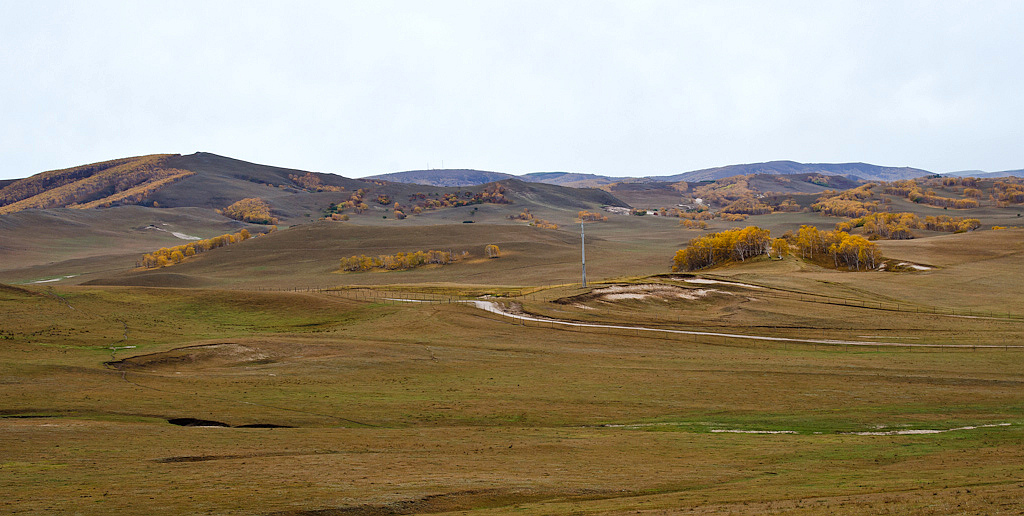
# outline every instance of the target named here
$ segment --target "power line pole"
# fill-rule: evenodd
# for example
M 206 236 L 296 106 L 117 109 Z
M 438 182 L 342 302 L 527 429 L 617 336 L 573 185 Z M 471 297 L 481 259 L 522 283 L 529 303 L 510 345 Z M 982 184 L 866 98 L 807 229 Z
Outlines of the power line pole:
M 581 242 L 582 264 L 582 285 L 584 288 L 587 286 L 586 275 L 585 249 L 585 243 L 584 222 L 585 221 L 581 220 Z

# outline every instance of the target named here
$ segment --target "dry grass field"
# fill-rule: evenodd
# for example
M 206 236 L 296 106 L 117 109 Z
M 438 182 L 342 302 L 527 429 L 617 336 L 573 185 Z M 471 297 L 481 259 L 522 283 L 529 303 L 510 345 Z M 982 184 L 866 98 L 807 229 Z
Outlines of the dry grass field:
M 1020 205 L 948 211 L 890 198 L 893 211 L 978 216 L 982 229 L 960 235 L 921 231 L 916 240 L 878 242 L 882 252 L 900 272 L 833 270 L 791 257 L 781 260 L 759 258 L 693 273 L 669 273 L 673 253 L 704 231 L 684 229 L 675 217 L 615 215 L 587 226 L 587 287 L 580 284 L 578 209 L 598 211 L 612 200 L 607 193 L 508 182 L 509 204 L 485 204 L 433 210 L 398 221 L 383 203 L 344 222 L 317 221 L 325 207 L 366 186 L 401 200 L 429 187 L 343 180 L 346 192 L 301 192 L 286 186 L 292 171 L 199 154 L 185 158 L 200 173 L 160 191 L 159 207 L 125 206 L 101 210 L 25 210 L 0 219 L 0 514 L 169 514 L 364 515 L 435 514 L 1021 514 L 1024 506 L 1024 233 Z M 143 253 L 257 226 L 228 220 L 212 211 L 230 198 L 260 194 L 285 222 L 273 233 L 198 254 L 168 268 L 134 269 Z M 461 256 L 458 262 L 397 271 L 341 272 L 340 258 L 442 249 Z M 735 222 L 712 219 L 707 232 L 758 224 L 777 236 L 808 223 L 827 230 L 843 219 L 811 213 L 777 213 Z M 630 186 L 635 203 L 673 201 L 666 192 Z M 546 230 L 508 218 L 524 209 L 561 227 Z M 501 258 L 486 258 L 486 245 L 499 245 Z
M 884 244 L 886 256 L 932 267 L 919 272 L 836 272 L 793 260 L 762 260 L 694 275 L 665 274 L 668 261 L 623 268 L 677 244 L 663 235 L 672 228 L 647 221 L 651 230 L 629 243 L 629 230 L 612 222 L 594 227 L 592 286 L 575 285 L 575 235 L 508 225 L 455 225 L 381 234 L 353 226 L 307 226 L 209 253 L 160 273 L 210 282 L 210 288 L 45 284 L 0 288 L 0 513 L 370 515 L 428 513 L 529 514 L 1018 514 L 1024 506 L 1024 340 L 1021 230 L 987 231 Z M 330 264 L 350 249 L 430 248 L 435 241 L 474 249 L 493 242 L 508 250 L 503 258 L 401 272 L 335 273 Z M 458 302 L 490 293 L 495 301 L 538 320 L 517 320 Z M 288 283 L 336 288 L 319 292 L 282 292 Z M 314 240 L 300 261 L 284 250 Z M 571 321 L 624 327 L 618 328 L 566 326 Z M 742 336 L 772 336 L 783 340 L 752 340 Z M 634 328 L 703 332 L 677 334 Z

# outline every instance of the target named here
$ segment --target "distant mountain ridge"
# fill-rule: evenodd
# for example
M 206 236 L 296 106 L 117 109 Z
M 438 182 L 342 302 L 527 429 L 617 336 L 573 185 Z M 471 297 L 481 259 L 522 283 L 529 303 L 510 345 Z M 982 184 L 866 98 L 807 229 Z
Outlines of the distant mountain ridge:
M 816 174 L 836 176 L 844 176 L 849 178 L 873 181 L 892 181 L 932 175 L 933 173 L 925 170 L 908 167 L 891 167 L 862 163 L 812 163 L 808 164 L 791 161 L 771 161 L 759 163 L 732 165 L 688 172 L 670 176 L 662 176 L 655 179 L 666 181 L 691 181 L 714 180 L 739 175 L 763 174 L 769 175 Z
M 616 183 L 642 182 L 641 178 L 625 177 L 614 177 L 585 173 L 557 172 L 535 172 L 521 175 L 520 179 L 531 182 L 538 182 L 578 188 L 595 188 Z
M 979 170 L 968 170 L 943 173 L 942 175 L 948 176 L 963 177 L 991 178 L 1000 177 L 1024 177 L 1024 169 L 1020 169 L 1016 170 L 1009 170 L 993 172 L 986 172 Z
M 462 169 L 437 169 L 402 172 L 370 176 L 366 178 L 434 186 L 470 186 L 513 177 L 528 182 L 536 182 L 578 188 L 597 188 L 616 183 L 633 183 L 695 181 L 710 181 L 738 175 L 777 175 L 816 174 L 832 176 L 843 176 L 854 180 L 891 181 L 933 175 L 930 171 L 909 167 L 891 167 L 862 163 L 814 163 L 808 164 L 791 161 L 773 161 L 761 163 L 740 164 L 692 171 L 673 175 L 634 177 L 565 172 L 533 172 L 517 176 L 505 173 Z
M 471 169 L 431 169 L 427 170 L 418 170 L 399 172 L 368 176 L 362 179 L 372 179 L 403 183 L 408 183 L 432 186 L 455 187 L 479 185 L 501 180 L 514 178 L 523 179 L 511 174 Z

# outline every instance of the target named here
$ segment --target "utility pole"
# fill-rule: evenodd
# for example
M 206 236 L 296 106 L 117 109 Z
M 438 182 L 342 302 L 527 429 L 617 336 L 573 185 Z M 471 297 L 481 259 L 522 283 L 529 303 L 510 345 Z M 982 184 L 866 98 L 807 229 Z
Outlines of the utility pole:
M 581 242 L 582 264 L 582 285 L 584 288 L 587 286 L 586 275 L 585 249 L 585 243 L 584 222 L 585 221 L 581 220 Z

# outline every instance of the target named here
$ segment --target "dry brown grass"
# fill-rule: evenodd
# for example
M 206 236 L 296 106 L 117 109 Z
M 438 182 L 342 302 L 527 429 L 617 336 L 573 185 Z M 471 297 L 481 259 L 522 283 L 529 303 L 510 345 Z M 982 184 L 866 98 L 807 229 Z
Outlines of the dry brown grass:
M 364 301 L 330 295 L 161 289 L 77 288 L 41 294 L 6 288 L 0 301 L 7 315 L 0 354 L 4 418 L 0 419 L 0 507 L 6 512 L 296 514 L 396 514 L 474 510 L 490 513 L 761 512 L 797 513 L 862 512 L 937 513 L 958 505 L 990 513 L 1018 502 L 1024 373 L 1018 365 L 1021 351 L 857 350 L 819 346 L 746 345 L 742 342 L 651 338 L 626 332 L 562 331 L 535 325 L 522 326 L 464 305 Z M 761 315 L 743 303 L 672 308 L 674 312 L 721 313 L 720 324 L 745 327 L 749 318 L 777 318 L 791 308 Z M 927 435 L 857 436 L 842 432 L 876 429 L 941 428 L 1006 423 L 1010 425 Z M 166 423 L 180 416 L 222 422 L 236 428 L 187 428 Z M 722 430 L 792 430 L 795 434 L 712 433 Z M 237 428 L 254 423 L 293 428 Z M 524 305 L 529 311 L 544 303 L 531 297 Z M 648 320 L 665 313 L 649 306 Z M 636 312 L 634 300 L 617 300 Z M 120 363 L 106 366 L 113 352 Z

